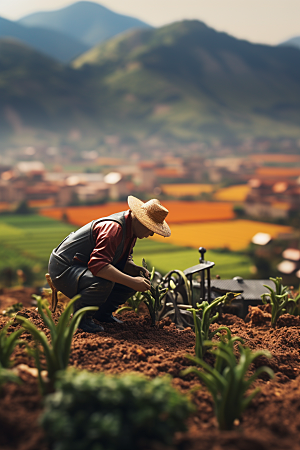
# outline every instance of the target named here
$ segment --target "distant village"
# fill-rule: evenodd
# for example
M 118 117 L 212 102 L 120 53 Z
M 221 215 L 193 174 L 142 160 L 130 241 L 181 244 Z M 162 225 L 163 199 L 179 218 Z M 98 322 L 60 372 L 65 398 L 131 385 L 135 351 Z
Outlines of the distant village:
M 200 156 L 178 157 L 169 153 L 157 160 L 139 160 L 108 157 L 100 157 L 94 152 L 88 152 L 89 164 L 83 171 L 73 170 L 64 170 L 62 165 L 54 165 L 51 171 L 46 169 L 46 166 L 42 160 L 24 160 L 11 165 L 0 164 L 0 210 L 13 210 L 18 205 L 25 202 L 33 208 L 103 203 L 107 201 L 125 201 L 128 195 L 134 193 L 144 199 L 155 196 L 161 198 L 180 198 L 186 200 L 218 200 L 218 190 L 232 185 L 247 186 L 244 198 L 224 198 L 237 204 L 237 211 L 254 218 L 286 221 L 297 214 L 300 209 L 300 155 L 273 155 L 268 165 L 268 154 L 235 158 L 231 157 L 208 159 Z M 289 167 L 280 166 L 280 157 L 285 159 L 285 163 L 290 162 Z M 168 185 L 179 185 L 177 191 L 168 189 Z M 27 150 L 27 156 L 34 152 L 30 147 Z M 210 189 L 201 189 L 205 184 Z M 196 185 L 200 187 L 197 192 Z
M 72 160 L 72 154 L 68 155 L 64 152 L 64 160 L 57 156 L 57 149 L 50 147 L 43 159 L 33 147 L 27 147 L 23 154 L 23 161 L 19 158 L 9 164 L 0 160 L 0 212 L 17 212 L 22 213 L 39 209 L 84 205 L 95 205 L 113 201 L 126 201 L 128 195 L 133 194 L 144 200 L 155 197 L 164 200 L 174 200 L 216 202 L 226 202 L 231 204 L 237 218 L 243 218 L 264 222 L 270 222 L 292 226 L 294 231 L 286 236 L 282 235 L 276 239 L 265 233 L 259 233 L 253 237 L 252 242 L 247 251 L 252 257 L 256 270 L 255 277 L 265 279 L 272 273 L 284 276 L 287 283 L 294 284 L 300 277 L 300 255 L 298 230 L 300 225 L 300 156 L 295 153 L 257 153 L 235 158 L 223 152 L 222 157 L 210 158 L 191 153 L 187 156 L 181 157 L 171 152 L 162 153 L 159 159 L 156 154 L 152 159 L 143 159 L 136 154 L 125 157 L 103 156 L 94 151 L 84 152 L 81 161 Z

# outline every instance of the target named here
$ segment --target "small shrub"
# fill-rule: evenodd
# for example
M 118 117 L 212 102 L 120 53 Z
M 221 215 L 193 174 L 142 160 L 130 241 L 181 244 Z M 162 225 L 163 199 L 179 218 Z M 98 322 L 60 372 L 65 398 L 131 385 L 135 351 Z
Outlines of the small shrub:
M 56 384 L 57 392 L 46 397 L 44 413 L 41 418 L 41 423 L 51 444 L 56 448 L 62 450 L 119 450 L 138 449 L 144 442 L 159 441 L 167 444 L 172 442 L 175 431 L 185 430 L 184 421 L 193 409 L 189 400 L 172 387 L 168 378 L 155 378 L 151 380 L 136 374 L 128 374 L 121 376 L 110 376 L 102 373 L 94 374 L 84 371 L 69 370 L 61 374 Z
M 52 391 L 57 373 L 61 370 L 65 370 L 68 366 L 73 334 L 77 329 L 83 315 L 88 311 L 93 311 L 98 310 L 98 307 L 86 307 L 77 311 L 69 321 L 73 309 L 73 305 L 79 296 L 74 297 L 68 304 L 66 308 L 59 318 L 57 325 L 53 322 L 52 314 L 45 301 L 39 296 L 35 296 L 38 304 L 38 310 L 46 327 L 49 328 L 51 336 L 51 343 L 49 343 L 44 332 L 40 331 L 34 324 L 27 319 L 21 316 L 16 316 L 16 320 L 21 323 L 24 329 L 30 332 L 34 339 L 36 345 L 34 349 L 28 351 L 34 356 L 36 365 L 38 369 L 40 386 L 43 393 L 47 391 Z M 41 346 L 46 360 L 49 382 L 46 384 L 41 375 L 40 348 Z
M 261 295 L 262 301 L 266 305 L 269 299 L 271 306 L 271 327 L 275 327 L 279 317 L 286 312 L 286 307 L 289 300 L 288 287 L 282 285 L 282 278 L 278 277 L 274 278 L 270 277 L 270 280 L 274 282 L 275 286 L 275 291 L 269 285 L 263 285 L 271 292 L 265 293 Z
M 259 388 L 254 389 L 247 397 L 246 392 L 255 380 L 261 373 L 266 372 L 272 379 L 275 373 L 267 366 L 260 367 L 247 379 L 246 374 L 252 362 L 259 356 L 271 357 L 270 353 L 264 350 L 253 352 L 248 348 L 244 348 L 240 344 L 238 348 L 240 356 L 238 363 L 234 354 L 234 342 L 241 339 L 238 337 L 231 339 L 230 331 L 227 331 L 227 339 L 219 342 L 205 342 L 206 346 L 218 347 L 210 352 L 217 356 L 213 368 L 201 359 L 187 355 L 189 359 L 204 369 L 204 372 L 199 370 L 195 367 L 190 367 L 181 372 L 183 376 L 194 372 L 205 385 L 213 397 L 215 413 L 221 430 L 229 430 L 233 428 L 234 420 L 240 418 L 243 412 L 248 406 L 255 395 L 259 392 Z

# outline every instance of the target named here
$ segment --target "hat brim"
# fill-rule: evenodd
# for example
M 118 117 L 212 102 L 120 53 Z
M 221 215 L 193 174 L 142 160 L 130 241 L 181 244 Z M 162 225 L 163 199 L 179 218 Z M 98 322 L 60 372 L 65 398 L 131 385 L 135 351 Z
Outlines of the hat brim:
M 170 237 L 171 233 L 170 227 L 168 225 L 165 220 L 161 224 L 154 221 L 148 216 L 143 208 L 144 202 L 140 200 L 133 196 L 128 196 L 128 204 L 130 209 L 141 223 L 149 229 L 155 233 L 165 237 Z

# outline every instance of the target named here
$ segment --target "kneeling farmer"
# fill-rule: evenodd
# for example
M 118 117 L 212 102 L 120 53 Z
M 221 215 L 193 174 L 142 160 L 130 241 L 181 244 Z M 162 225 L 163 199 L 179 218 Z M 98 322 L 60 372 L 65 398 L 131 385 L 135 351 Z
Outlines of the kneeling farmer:
M 170 228 L 165 221 L 168 211 L 158 200 L 152 199 L 145 203 L 130 195 L 128 199 L 129 210 L 118 213 L 92 221 L 66 237 L 52 253 L 50 257 L 48 270 L 55 288 L 70 298 L 80 293 L 80 298 L 74 303 L 74 312 L 86 306 L 100 306 L 93 317 L 101 322 L 121 322 L 112 315 L 115 310 L 137 291 L 145 292 L 150 288 L 149 273 L 145 268 L 135 265 L 132 259 L 132 251 L 137 239 L 147 238 L 155 233 L 167 237 L 171 234 Z M 92 333 L 103 331 L 103 327 L 93 322 L 92 317 L 85 314 L 78 327 L 84 331 Z M 141 270 L 146 278 L 140 275 Z

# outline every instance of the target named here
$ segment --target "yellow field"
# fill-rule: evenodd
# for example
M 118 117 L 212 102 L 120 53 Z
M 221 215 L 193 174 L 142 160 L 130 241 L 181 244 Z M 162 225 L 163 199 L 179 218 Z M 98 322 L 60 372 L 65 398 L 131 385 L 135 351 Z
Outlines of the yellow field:
M 224 201 L 238 201 L 243 202 L 246 198 L 246 197 L 250 190 L 250 187 L 247 185 L 234 185 L 236 186 L 232 186 L 225 188 L 220 189 L 214 194 L 214 198 L 215 200 Z
M 173 196 L 179 198 L 185 196 L 195 196 L 199 195 L 203 193 L 211 193 L 213 190 L 213 185 L 207 184 L 165 184 L 161 185 L 162 192 L 167 195 Z
M 246 220 L 228 220 L 226 221 L 186 224 L 175 224 L 171 225 L 171 237 L 164 238 L 155 234 L 151 239 L 158 241 L 169 242 L 177 245 L 188 246 L 194 248 L 205 247 L 206 249 L 227 248 L 233 251 L 237 250 L 241 250 L 247 247 L 254 235 L 259 232 L 269 233 L 274 239 L 280 233 L 288 233 L 292 231 L 291 227 Z

